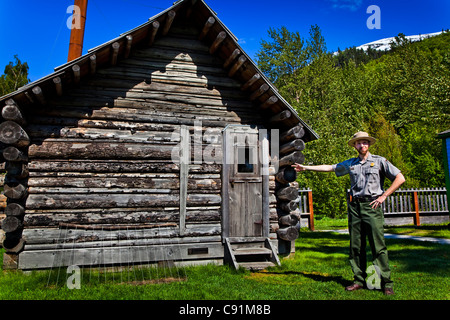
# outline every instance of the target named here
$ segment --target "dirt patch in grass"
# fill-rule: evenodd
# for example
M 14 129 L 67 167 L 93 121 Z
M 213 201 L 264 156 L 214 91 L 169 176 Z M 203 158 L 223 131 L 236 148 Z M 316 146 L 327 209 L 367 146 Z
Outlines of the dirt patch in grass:
M 119 284 L 124 285 L 129 285 L 138 286 L 154 284 L 164 284 L 176 282 L 183 282 L 188 280 L 185 278 L 179 278 L 169 277 L 167 278 L 156 279 L 146 280 L 132 281 L 117 283 Z

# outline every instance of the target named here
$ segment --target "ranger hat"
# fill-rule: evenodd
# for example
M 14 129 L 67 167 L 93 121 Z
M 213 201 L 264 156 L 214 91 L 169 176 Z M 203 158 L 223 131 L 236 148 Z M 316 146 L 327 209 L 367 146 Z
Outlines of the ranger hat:
M 365 140 L 369 141 L 369 145 L 373 145 L 376 141 L 376 139 L 372 137 L 370 137 L 368 133 L 359 131 L 361 132 L 359 132 L 355 133 L 352 138 L 348 141 L 348 145 L 352 147 L 354 147 L 356 141 L 361 140 Z

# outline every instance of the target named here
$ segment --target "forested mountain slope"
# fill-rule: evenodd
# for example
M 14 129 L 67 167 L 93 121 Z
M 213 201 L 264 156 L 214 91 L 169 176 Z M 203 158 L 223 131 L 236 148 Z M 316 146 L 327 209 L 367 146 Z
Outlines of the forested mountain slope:
M 318 26 L 312 26 L 308 40 L 301 38 L 298 33 L 284 29 L 268 31 L 272 41 L 262 41 L 258 57 L 258 65 L 277 86 L 280 92 L 297 110 L 299 114 L 319 135 L 320 139 L 311 143 L 305 151 L 306 164 L 334 164 L 356 155 L 355 151 L 346 145 L 348 140 L 356 131 L 366 131 L 379 139 L 371 149 L 372 153 L 382 155 L 401 169 L 407 179 L 403 187 L 438 187 L 445 185 L 441 151 L 441 140 L 436 138 L 436 134 L 450 128 L 450 32 L 411 44 L 401 33 L 391 45 L 391 50 L 381 55 L 373 52 L 359 52 L 354 49 L 344 50 L 345 57 L 326 52 L 326 44 Z M 344 215 L 346 211 L 345 192 L 349 185 L 348 178 L 337 178 L 332 174 L 308 172 L 298 176 L 300 186 L 313 188 L 316 213 L 332 216 Z

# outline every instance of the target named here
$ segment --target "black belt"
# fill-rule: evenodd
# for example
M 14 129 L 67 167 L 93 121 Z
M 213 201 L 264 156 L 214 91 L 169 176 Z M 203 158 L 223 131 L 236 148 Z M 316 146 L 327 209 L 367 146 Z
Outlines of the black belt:
M 358 203 L 365 202 L 371 202 L 377 199 L 379 196 L 372 197 L 370 196 L 360 196 L 356 197 L 352 197 L 352 202 Z

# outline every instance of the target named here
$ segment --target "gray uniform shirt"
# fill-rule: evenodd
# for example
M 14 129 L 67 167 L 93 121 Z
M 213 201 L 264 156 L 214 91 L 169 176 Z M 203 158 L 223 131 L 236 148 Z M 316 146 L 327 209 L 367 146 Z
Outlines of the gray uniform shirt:
M 375 155 L 369 154 L 365 161 L 361 161 L 358 157 L 349 159 L 343 162 L 333 165 L 333 168 L 337 177 L 343 176 L 349 173 L 351 186 L 350 194 L 354 197 L 363 196 L 374 197 L 379 196 L 384 192 L 383 187 L 385 177 L 392 181 L 401 171 L 383 157 Z

